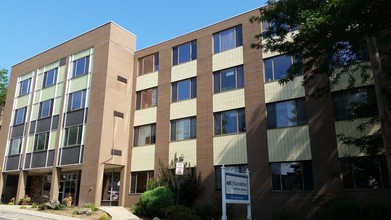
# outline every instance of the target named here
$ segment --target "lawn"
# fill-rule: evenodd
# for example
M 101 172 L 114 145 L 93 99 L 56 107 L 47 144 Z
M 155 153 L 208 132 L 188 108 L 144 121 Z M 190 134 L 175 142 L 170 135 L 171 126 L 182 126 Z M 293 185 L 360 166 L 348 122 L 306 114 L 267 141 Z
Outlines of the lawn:
M 96 211 L 94 212 L 89 216 L 85 214 L 77 214 L 77 211 L 82 210 L 86 211 L 89 208 L 79 207 L 75 207 L 77 206 L 70 208 L 66 208 L 62 210 L 56 210 L 50 209 L 42 210 L 38 210 L 38 208 L 28 208 L 28 210 L 32 210 L 42 212 L 60 215 L 78 218 L 84 219 L 95 220 L 99 220 L 101 216 L 105 214 L 108 216 L 109 216 L 107 213 L 101 210 Z

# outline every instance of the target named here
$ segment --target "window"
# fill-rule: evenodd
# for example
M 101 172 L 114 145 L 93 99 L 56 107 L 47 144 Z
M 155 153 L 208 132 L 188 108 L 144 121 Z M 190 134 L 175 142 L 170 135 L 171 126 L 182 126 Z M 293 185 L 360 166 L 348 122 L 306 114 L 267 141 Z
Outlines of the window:
M 176 65 L 197 59 L 197 43 L 196 41 L 192 41 L 192 42 L 187 43 L 173 48 L 173 65 Z
M 80 126 L 70 127 L 65 129 L 64 147 L 74 146 L 82 144 L 81 143 L 82 133 L 83 127 L 81 124 Z
M 50 132 L 48 132 L 44 133 L 36 134 L 35 136 L 34 151 L 39 151 L 48 149 L 49 133 Z
M 313 180 L 312 167 L 311 161 L 301 161 L 299 162 L 291 162 L 275 163 L 271 163 L 272 181 L 272 190 L 314 190 Z
M 231 90 L 242 88 L 244 87 L 244 77 L 243 66 L 242 65 L 236 67 L 216 72 L 214 72 L 214 93 L 218 93 Z
M 371 157 L 363 157 L 341 158 L 341 161 L 343 173 L 343 181 L 345 189 L 359 189 L 382 188 L 390 188 L 390 184 L 389 180 L 386 157 L 382 156 L 375 156 Z
M 72 93 L 69 94 L 68 107 L 68 111 L 72 111 L 84 108 L 85 107 L 86 97 L 86 90 L 82 90 Z
M 335 120 L 341 120 L 357 118 L 373 116 L 378 114 L 377 104 L 375 91 L 373 86 L 369 86 L 351 90 L 347 90 L 333 93 L 333 98 L 335 113 Z
M 271 57 L 273 58 L 264 59 L 264 64 L 265 82 L 269 82 L 277 80 L 284 78 L 287 74 L 287 72 L 290 67 L 293 63 L 300 62 L 300 56 L 296 56 L 278 55 L 280 56 Z
M 27 107 L 23 107 L 23 108 L 16 109 L 15 113 L 14 124 L 15 125 L 23 124 L 25 122 L 26 108 Z
M 214 48 L 214 54 L 218 53 L 238 47 L 242 46 L 243 42 L 242 35 L 242 29 L 241 25 L 233 28 L 226 30 L 213 34 Z
M 190 118 L 180 119 L 171 121 L 171 141 L 187 140 L 188 139 L 196 138 L 196 117 L 192 117 Z
M 262 34 L 264 38 L 271 36 L 274 36 L 272 37 L 279 35 L 275 32 L 277 32 L 277 27 L 275 22 L 271 21 L 272 22 L 263 21 L 262 24 Z M 295 26 L 291 26 L 287 24 L 280 24 L 279 27 L 286 31 L 293 31 L 298 29 L 300 27 L 296 25 Z
M 155 88 L 151 88 L 146 90 L 136 92 L 136 110 L 144 109 L 145 108 L 152 107 L 157 105 L 157 96 L 158 91 L 156 87 Z
M 267 105 L 268 128 L 274 128 L 287 127 L 306 124 L 307 123 L 306 108 L 304 97 L 300 99 L 298 99 L 280 102 L 268 104 Z
M 40 103 L 39 116 L 37 117 L 42 118 L 48 117 L 52 115 L 52 107 L 53 99 L 45 101 L 44 101 Z
M 138 146 L 145 145 L 154 144 L 156 139 L 156 124 L 149 124 L 151 125 L 147 125 L 136 127 L 135 126 L 134 146 Z
M 152 171 L 144 171 L 140 172 L 132 172 L 131 175 L 131 186 L 130 193 L 142 193 L 146 191 L 147 189 L 147 184 L 149 180 L 153 178 L 154 174 L 154 172 Z
M 21 149 L 22 143 L 22 138 L 14 138 L 16 139 L 11 139 L 10 144 L 9 151 L 8 155 L 10 156 L 19 154 Z
M 245 132 L 245 110 L 243 109 L 236 109 L 238 110 L 233 110 L 222 112 L 214 113 L 214 123 L 215 135 L 219 135 L 226 134 L 234 133 Z
M 20 82 L 20 86 L 19 95 L 21 96 L 29 93 L 30 92 L 31 78 L 24 80 Z
M 48 87 L 55 84 L 56 82 L 57 77 L 57 73 L 58 69 L 56 68 L 51 70 L 50 70 L 44 73 L 44 79 L 43 88 Z
M 222 190 L 221 179 L 221 166 L 215 166 L 215 185 L 216 191 L 220 191 Z M 230 166 L 225 166 L 226 170 L 226 171 L 242 173 L 246 173 L 248 166 L 246 165 L 228 165 Z
M 86 56 L 86 57 L 81 58 L 74 61 L 73 62 L 73 69 L 72 78 L 77 77 L 88 73 L 89 71 L 90 56 Z
M 142 75 L 148 73 L 154 72 L 159 70 L 159 54 L 157 53 L 141 58 L 139 58 L 138 63 L 138 75 Z
M 188 99 L 195 98 L 196 96 L 197 87 L 196 82 L 196 78 L 192 78 L 190 79 L 184 80 L 172 83 L 172 102 L 175 102 Z

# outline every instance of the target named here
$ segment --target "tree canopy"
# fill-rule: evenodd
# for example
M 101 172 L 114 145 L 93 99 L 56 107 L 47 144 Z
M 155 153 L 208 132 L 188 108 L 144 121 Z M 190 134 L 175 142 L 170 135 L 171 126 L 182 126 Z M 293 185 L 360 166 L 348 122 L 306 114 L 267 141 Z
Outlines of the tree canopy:
M 348 78 L 347 88 L 354 88 L 358 78 L 356 73 L 360 74 L 362 82 L 373 79 L 376 92 L 377 108 L 379 113 L 377 119 L 371 119 L 357 128 L 362 130 L 367 125 L 380 122 L 382 128 L 372 136 L 365 137 L 358 139 L 342 136 L 342 140 L 347 144 L 356 145 L 365 153 L 378 153 L 378 147 L 384 146 L 388 163 L 389 171 L 391 175 L 391 119 L 390 114 L 391 92 L 391 20 L 389 16 L 391 9 L 391 1 L 386 0 L 270 0 L 266 6 L 260 9 L 260 16 L 252 17 L 249 21 L 263 23 L 263 32 L 256 36 L 256 42 L 252 44 L 252 48 L 261 49 L 265 52 L 272 52 L 301 57 L 300 61 L 291 65 L 285 77 L 279 80 L 282 85 L 294 79 L 298 75 L 304 73 L 303 80 L 304 86 L 316 84 L 310 83 L 326 77 L 326 83 L 318 84 L 316 88 L 312 88 L 310 96 L 321 97 L 325 94 L 329 94 L 332 88 L 339 83 L 344 75 Z
M 8 79 L 7 72 L 9 72 L 5 69 L 0 69 L 0 109 L 2 109 L 4 107 L 6 99 L 7 93 L 8 83 Z

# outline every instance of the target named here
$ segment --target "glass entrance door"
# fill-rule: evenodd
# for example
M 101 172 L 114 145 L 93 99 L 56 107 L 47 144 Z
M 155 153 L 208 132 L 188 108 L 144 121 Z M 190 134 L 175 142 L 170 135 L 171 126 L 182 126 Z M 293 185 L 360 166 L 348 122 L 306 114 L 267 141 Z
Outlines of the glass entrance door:
M 59 196 L 59 200 L 60 202 L 66 197 L 69 195 L 72 196 L 72 202 L 73 204 L 77 204 L 78 195 L 79 177 L 79 173 L 64 173 L 62 174 L 61 175 L 60 183 Z
M 120 172 L 117 172 L 113 171 L 111 172 L 105 173 L 103 179 L 102 198 L 101 205 L 104 206 L 118 206 L 119 197 L 120 181 Z

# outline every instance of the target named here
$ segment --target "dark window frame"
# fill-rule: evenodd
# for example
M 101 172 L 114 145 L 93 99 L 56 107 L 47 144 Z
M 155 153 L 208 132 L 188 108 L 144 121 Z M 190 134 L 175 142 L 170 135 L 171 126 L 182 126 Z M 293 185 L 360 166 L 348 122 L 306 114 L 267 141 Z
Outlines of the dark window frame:
M 216 70 L 213 74 L 214 80 L 214 94 L 230 91 L 239 89 L 244 88 L 244 69 L 242 64 L 238 66 L 217 71 Z M 223 75 L 231 72 L 233 69 L 233 74 L 235 74 L 235 82 L 232 84 L 235 84 L 234 88 L 224 88 L 223 85 Z
M 86 104 L 86 96 L 87 90 L 85 89 L 83 90 L 81 90 L 70 93 L 68 97 L 68 112 L 70 112 L 75 111 L 80 109 L 84 109 Z M 80 105 L 80 107 L 75 106 L 74 103 L 74 99 L 76 94 L 78 94 L 81 93 L 80 100 L 81 101 L 77 103 L 79 103 L 78 106 Z
M 159 52 L 155 53 L 142 57 L 138 59 L 138 76 L 140 76 L 146 74 L 155 72 L 159 70 Z M 147 58 L 151 59 L 152 58 L 151 70 L 146 70 L 145 62 L 149 59 Z
M 224 165 L 224 166 L 226 169 L 226 171 L 229 171 L 243 173 L 245 174 L 248 168 L 248 165 L 246 164 L 239 164 L 237 165 Z M 221 166 L 216 166 L 214 167 L 215 171 L 215 189 L 216 191 L 220 191 L 222 190 L 221 173 L 221 167 L 223 166 L 219 165 Z
M 225 135 L 230 134 L 236 134 L 246 132 L 246 123 L 245 112 L 245 108 L 241 108 L 237 109 L 234 109 L 226 111 L 218 112 L 214 113 L 214 135 L 217 136 Z M 227 120 L 222 118 L 225 114 L 229 114 L 231 113 L 235 113 L 236 115 L 236 127 L 235 131 L 230 132 L 232 131 L 227 130 L 227 129 L 229 125 L 223 123 L 228 123 Z M 226 120 L 225 122 L 223 121 Z
M 177 102 L 191 99 L 196 98 L 197 94 L 197 81 L 196 77 L 178 81 L 172 83 L 172 90 L 171 101 L 173 102 Z M 179 86 L 177 86 L 181 83 L 185 83 L 183 82 L 189 82 L 189 96 L 186 98 L 180 98 Z
M 20 81 L 19 92 L 19 96 L 22 96 L 30 93 L 31 85 L 31 78 L 30 78 Z
M 52 116 L 53 107 L 53 103 L 54 99 L 50 99 L 48 100 L 47 100 L 40 102 L 39 110 L 38 119 L 40 119 L 50 117 Z M 44 112 L 43 111 L 44 104 L 46 103 L 49 102 L 49 106 L 48 113 L 47 115 L 43 115 Z
M 179 119 L 171 120 L 171 127 L 170 132 L 171 130 L 170 140 L 173 141 L 179 141 L 195 139 L 197 135 L 196 134 L 197 126 L 196 117 L 189 117 L 187 118 L 183 118 Z M 183 138 L 184 139 L 178 139 L 178 123 L 181 123 L 185 121 L 188 121 L 189 125 L 188 137 L 186 136 L 185 138 L 185 134 L 182 134 Z M 185 133 L 185 131 L 182 132 Z
M 198 41 L 194 40 L 193 41 L 185 43 L 175 47 L 174 46 L 172 50 L 173 54 L 173 66 L 188 62 L 192 61 L 197 59 L 197 42 Z M 189 51 L 185 50 L 187 46 L 189 47 L 188 50 Z
M 150 124 L 139 126 L 134 127 L 134 145 L 132 145 L 136 147 L 140 146 L 151 145 L 156 143 L 156 124 L 154 123 L 152 124 Z M 144 128 L 149 128 L 149 136 L 145 136 L 145 143 L 141 144 L 140 144 L 139 140 L 142 140 L 140 136 L 140 129 L 146 129 Z
M 148 108 L 157 106 L 158 100 L 158 88 L 156 87 L 152 87 L 154 88 L 151 88 L 139 91 L 136 92 L 136 110 L 139 110 Z M 142 101 L 144 100 L 143 95 L 149 91 L 151 90 L 151 98 L 150 102 L 151 104 L 152 105 L 143 107 L 145 103 Z M 155 99 L 154 97 L 155 95 Z
M 22 137 L 17 137 L 19 138 L 14 138 L 10 140 L 10 143 L 8 152 L 8 156 L 12 156 L 17 155 L 21 153 L 21 150 L 23 139 Z M 20 143 L 16 143 L 19 145 L 17 146 L 15 146 L 12 144 L 17 141 Z M 16 147 L 17 148 L 17 152 L 16 153 L 12 150 Z
M 154 178 L 154 171 L 152 170 L 150 171 L 143 171 L 131 172 L 131 179 L 130 190 L 130 194 L 140 194 L 146 191 L 147 189 L 147 184 L 149 180 Z M 140 177 L 141 174 L 145 174 L 145 180 L 144 180 L 141 182 Z M 140 183 L 142 185 L 140 187 Z M 141 183 L 145 183 L 146 184 L 143 184 Z
M 23 108 L 16 109 L 15 112 L 14 121 L 14 125 L 17 125 L 24 124 L 26 120 L 26 115 L 27 107 L 21 107 Z M 18 117 L 20 112 L 21 111 L 23 110 L 23 114 L 20 122 L 18 119 L 20 118 Z
M 239 25 L 234 27 L 217 32 L 213 34 L 213 50 L 214 54 L 220 53 L 226 51 L 242 46 L 243 46 L 243 36 L 242 25 Z M 222 48 L 222 37 L 225 37 L 221 35 L 223 35 L 231 30 L 233 31 L 233 35 L 234 39 L 232 39 L 233 47 L 226 48 Z
M 272 191 L 310 191 L 314 190 L 314 182 L 312 164 L 312 160 L 305 160 L 303 161 L 296 161 L 274 162 L 270 162 L 270 168 L 272 176 Z M 283 164 L 291 165 L 289 170 L 285 165 L 283 170 Z M 291 167 L 294 165 L 296 167 Z M 293 172 L 287 172 L 289 171 Z M 300 175 L 300 177 L 297 176 Z
M 298 98 L 296 99 L 287 100 L 271 103 L 269 103 L 265 106 L 267 107 L 268 129 L 284 128 L 289 127 L 299 126 L 307 124 L 308 122 L 305 98 Z M 285 119 L 285 117 L 283 118 L 277 113 L 279 112 L 277 108 L 278 106 L 290 102 L 290 103 L 294 102 L 294 107 L 289 112 L 290 114 L 294 110 L 296 110 L 294 116 L 291 116 L 294 118 L 289 118 Z M 293 123 L 291 125 L 289 124 L 283 125 L 279 125 L 279 122 L 284 122 L 284 121 Z M 295 121 L 292 120 L 295 119 Z
M 70 147 L 77 146 L 81 145 L 81 143 L 83 132 L 83 125 L 76 125 L 78 126 L 74 126 L 65 128 L 64 141 L 64 147 Z M 71 139 L 73 140 L 70 139 L 72 134 L 71 135 L 71 130 L 74 130 L 72 129 L 76 129 L 76 135 L 75 140 Z M 73 141 L 72 142 L 72 143 L 69 142 Z
M 264 69 L 264 81 L 265 83 L 274 82 L 279 80 L 287 76 L 287 72 L 291 65 L 295 63 L 300 62 L 301 58 L 300 59 L 299 55 L 295 56 L 291 56 L 284 54 L 280 54 L 282 55 L 279 55 L 263 59 Z M 282 58 L 286 59 L 290 59 L 290 64 L 286 67 L 288 68 L 284 68 L 284 73 L 279 72 L 281 71 L 276 72 L 277 67 L 280 68 L 284 66 L 280 59 L 282 59 Z M 269 80 L 268 77 L 272 77 Z

